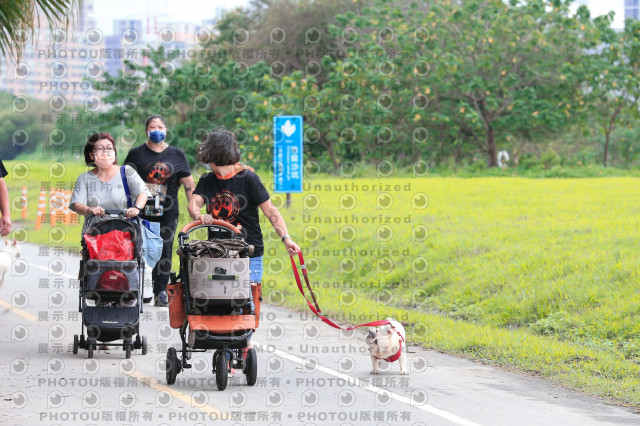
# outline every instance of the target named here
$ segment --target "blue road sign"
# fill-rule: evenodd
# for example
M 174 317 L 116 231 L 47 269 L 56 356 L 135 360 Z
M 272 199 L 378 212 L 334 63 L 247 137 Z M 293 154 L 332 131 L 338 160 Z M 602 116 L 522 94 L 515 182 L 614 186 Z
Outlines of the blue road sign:
M 302 192 L 303 164 L 303 121 L 302 116 L 273 116 L 274 160 L 274 192 L 279 193 L 291 193 Z

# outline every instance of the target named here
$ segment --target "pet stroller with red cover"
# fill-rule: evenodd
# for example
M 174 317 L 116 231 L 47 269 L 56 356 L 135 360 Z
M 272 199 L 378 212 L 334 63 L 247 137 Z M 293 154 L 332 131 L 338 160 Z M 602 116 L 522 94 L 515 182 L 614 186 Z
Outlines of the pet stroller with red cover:
M 166 363 L 166 377 L 168 385 L 174 384 L 178 373 L 191 366 L 188 362 L 193 352 L 203 352 L 214 349 L 212 364 L 218 390 L 224 390 L 227 385 L 229 368 L 238 369 L 246 375 L 247 385 L 254 386 L 257 378 L 257 355 L 254 348 L 246 349 L 250 338 L 259 324 L 261 293 L 261 284 L 249 282 L 249 257 L 254 249 L 244 241 L 241 231 L 231 224 L 215 219 L 213 225 L 202 225 L 200 221 L 193 222 L 185 226 L 178 234 L 180 266 L 179 275 L 171 274 L 171 281 L 168 287 L 170 326 L 179 330 L 182 343 L 180 358 L 174 346 L 168 349 Z M 199 228 L 208 228 L 208 239 L 189 241 L 189 234 Z M 250 298 L 254 301 L 254 312 L 250 312 L 249 304 Z
M 79 347 L 88 350 L 88 358 L 92 358 L 99 341 L 101 346 L 121 346 L 125 352 L 126 358 L 130 358 L 133 349 L 141 349 L 144 356 L 147 352 L 147 344 L 146 337 L 140 335 L 139 322 L 142 311 L 144 260 L 142 253 L 142 238 L 139 219 L 126 220 L 122 210 L 107 210 L 104 217 L 88 216 L 85 221 L 82 233 L 82 254 L 79 273 L 79 310 L 82 314 L 81 335 L 74 335 L 73 353 L 77 354 Z M 87 330 L 86 339 L 84 332 L 85 326 Z M 93 301 L 92 305 L 86 302 Z

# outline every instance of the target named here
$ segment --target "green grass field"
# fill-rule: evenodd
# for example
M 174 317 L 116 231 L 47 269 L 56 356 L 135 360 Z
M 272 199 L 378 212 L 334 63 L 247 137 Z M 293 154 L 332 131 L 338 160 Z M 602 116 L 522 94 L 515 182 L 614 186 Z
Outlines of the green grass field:
M 406 324 L 409 343 L 465 355 L 489 363 L 539 375 L 561 384 L 614 402 L 640 408 L 640 305 L 637 244 L 640 221 L 640 180 L 632 177 L 612 177 L 593 179 L 457 178 L 395 178 L 346 179 L 319 177 L 306 179 L 305 193 L 292 195 L 292 208 L 284 208 L 284 195 L 277 194 L 272 197 L 281 210 L 296 242 L 302 247 L 312 282 L 324 313 L 337 322 L 354 324 L 394 316 Z M 308 309 L 295 285 L 288 255 L 265 218 L 265 301 L 302 310 Z M 29 187 L 29 218 L 22 222 L 14 211 L 14 225 L 28 230 L 28 242 L 75 247 L 79 245 L 80 225 L 64 227 L 66 238 L 61 244 L 51 244 L 48 224 L 39 232 L 33 232 L 39 188 L 43 182 L 57 182 L 49 176 L 49 164 L 30 163 L 30 177 L 18 181 L 12 172 L 15 162 L 8 162 L 11 198 L 19 196 L 22 185 Z M 63 181 L 72 183 L 84 168 L 68 165 Z M 184 193 L 180 202 L 185 213 L 179 226 L 187 222 Z M 266 183 L 272 182 L 268 174 L 260 174 Z

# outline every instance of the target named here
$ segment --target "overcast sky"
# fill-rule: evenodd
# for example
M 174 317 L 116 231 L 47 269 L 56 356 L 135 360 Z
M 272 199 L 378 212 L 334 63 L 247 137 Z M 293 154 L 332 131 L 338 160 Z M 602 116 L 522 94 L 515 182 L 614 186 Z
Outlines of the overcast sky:
M 101 29 L 105 35 L 112 34 L 113 30 L 113 20 L 120 19 L 133 19 L 142 20 L 145 26 L 147 16 L 156 15 L 158 21 L 189 22 L 200 24 L 203 20 L 215 18 L 217 9 L 231 9 L 237 6 L 244 6 L 248 4 L 248 0 L 94 0 L 94 15 L 97 27 Z
M 211 19 L 215 17 L 217 9 L 228 9 L 238 6 L 244 6 L 248 4 L 248 0 L 94 0 L 94 14 L 98 27 L 106 34 L 111 34 L 113 30 L 112 20 L 117 19 L 141 19 L 146 24 L 146 16 L 155 14 L 158 21 L 189 22 L 199 24 L 204 19 Z M 611 10 L 615 10 L 616 16 L 613 24 L 613 28 L 622 28 L 624 20 L 624 0 L 577 0 L 573 5 L 585 4 L 590 8 L 593 17 L 605 14 Z
M 588 6 L 591 12 L 591 16 L 594 17 L 606 14 L 613 9 L 615 13 L 614 21 L 612 27 L 615 28 L 624 28 L 624 0 L 579 0 L 574 3 L 574 7 L 577 5 L 584 4 Z

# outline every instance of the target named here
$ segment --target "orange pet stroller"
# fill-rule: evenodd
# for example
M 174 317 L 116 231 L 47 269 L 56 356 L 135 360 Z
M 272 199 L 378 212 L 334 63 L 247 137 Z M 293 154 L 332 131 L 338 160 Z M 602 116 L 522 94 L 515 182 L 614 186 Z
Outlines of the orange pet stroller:
M 177 376 L 183 369 L 192 367 L 188 362 L 193 352 L 205 352 L 210 349 L 214 349 L 212 364 L 218 390 L 226 389 L 229 368 L 240 370 L 246 375 L 247 385 L 254 386 L 257 378 L 257 354 L 253 348 L 243 351 L 259 323 L 261 288 L 260 283 L 251 283 L 249 277 L 249 258 L 254 248 L 245 242 L 241 230 L 226 222 L 215 220 L 212 225 L 203 225 L 198 220 L 185 226 L 178 235 L 180 264 L 179 275 L 171 274 L 171 282 L 168 286 L 170 326 L 179 330 L 182 343 L 180 358 L 175 347 L 168 348 L 166 363 L 166 379 L 168 384 L 174 384 Z M 200 228 L 208 228 L 208 240 L 189 240 L 191 233 Z M 249 297 L 255 302 L 255 313 L 249 311 Z

